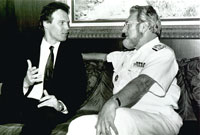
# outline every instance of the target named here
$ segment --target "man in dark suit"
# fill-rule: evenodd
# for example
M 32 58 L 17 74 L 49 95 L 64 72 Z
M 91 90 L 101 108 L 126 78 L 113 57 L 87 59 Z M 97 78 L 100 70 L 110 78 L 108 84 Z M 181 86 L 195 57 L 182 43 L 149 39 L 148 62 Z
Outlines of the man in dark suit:
M 43 7 L 40 18 L 40 24 L 43 34 L 37 34 L 26 41 L 23 50 L 15 56 L 14 61 L 17 61 L 17 65 L 10 66 L 9 71 L 11 76 L 5 77 L 2 88 L 1 105 L 3 101 L 4 108 L 0 117 L 0 123 L 17 122 L 24 123 L 21 134 L 24 135 L 49 135 L 54 127 L 60 123 L 64 122 L 74 116 L 76 112 L 81 106 L 86 96 L 86 82 L 85 71 L 81 54 L 76 46 L 69 41 L 66 41 L 69 28 L 69 19 L 68 15 L 69 11 L 69 7 L 61 2 L 53 2 Z

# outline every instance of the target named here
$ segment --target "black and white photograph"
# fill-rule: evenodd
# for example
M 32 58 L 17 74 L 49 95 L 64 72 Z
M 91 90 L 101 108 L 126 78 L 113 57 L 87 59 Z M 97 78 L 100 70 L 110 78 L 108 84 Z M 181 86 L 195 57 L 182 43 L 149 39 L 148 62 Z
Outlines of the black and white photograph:
M 0 135 L 200 135 L 200 4 L 199 0 L 0 0 Z

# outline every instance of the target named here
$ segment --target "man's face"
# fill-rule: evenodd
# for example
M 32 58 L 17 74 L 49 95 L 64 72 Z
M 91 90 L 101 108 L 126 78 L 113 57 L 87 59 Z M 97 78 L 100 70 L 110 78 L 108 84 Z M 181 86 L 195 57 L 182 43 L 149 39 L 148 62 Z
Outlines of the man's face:
M 139 30 L 139 26 L 140 24 L 137 20 L 137 13 L 132 13 L 134 14 L 131 14 L 128 18 L 125 23 L 125 25 L 122 31 L 125 35 L 126 36 L 124 40 L 123 41 L 123 46 L 128 49 L 132 49 L 135 48 L 137 49 L 139 47 L 138 44 L 142 36 L 142 34 Z
M 61 41 L 65 41 L 67 37 L 69 28 L 69 19 L 68 14 L 64 11 L 60 9 L 56 10 L 52 15 L 52 22 L 44 22 L 45 36 L 47 39 L 47 41 L 50 41 L 52 43 L 60 42 Z

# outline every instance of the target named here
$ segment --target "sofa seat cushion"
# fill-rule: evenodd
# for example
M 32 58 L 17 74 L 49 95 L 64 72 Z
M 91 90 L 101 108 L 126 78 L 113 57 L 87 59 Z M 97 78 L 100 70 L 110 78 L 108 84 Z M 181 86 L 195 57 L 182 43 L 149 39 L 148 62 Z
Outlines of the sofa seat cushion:
M 55 129 L 52 131 L 51 135 L 66 135 L 67 131 L 68 131 L 69 121 L 68 121 L 64 123 L 62 123 L 57 125 Z
M 0 125 L 0 131 L 1 135 L 19 135 L 19 134 L 21 131 L 23 125 L 22 124 L 14 123 L 10 123 L 12 124 L 8 124 Z
M 16 123 L 12 123 L 10 124 L 6 124 L 0 125 L 0 134 L 3 135 L 19 135 L 21 131 L 23 124 Z M 69 123 L 69 120 L 68 122 L 62 123 L 56 126 L 56 128 L 52 131 L 51 135 L 66 135 Z

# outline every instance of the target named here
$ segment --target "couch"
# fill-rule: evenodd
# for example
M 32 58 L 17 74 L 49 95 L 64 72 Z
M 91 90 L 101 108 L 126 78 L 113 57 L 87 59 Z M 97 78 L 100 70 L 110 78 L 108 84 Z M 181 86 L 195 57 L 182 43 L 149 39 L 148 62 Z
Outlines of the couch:
M 178 83 L 182 90 L 181 97 L 179 101 L 180 108 L 176 111 L 180 114 L 184 121 L 184 123 L 180 131 L 179 135 L 188 135 L 186 134 L 194 135 L 198 135 L 198 131 L 200 127 L 200 83 L 200 57 L 196 57 L 194 58 L 177 60 L 179 65 L 179 71 L 177 75 Z M 84 60 L 85 65 L 86 69 L 88 82 L 87 89 L 87 99 L 82 106 L 75 117 L 77 117 L 81 115 L 88 114 L 98 113 L 102 106 L 111 95 L 112 97 L 112 87 L 113 89 L 112 80 L 112 65 L 102 61 L 98 60 Z M 22 124 L 16 123 L 11 123 L 9 124 L 0 125 L 0 135 L 18 135 L 22 127 Z M 52 131 L 52 135 L 65 135 L 67 132 L 68 126 L 71 120 L 64 123 L 60 124 Z

